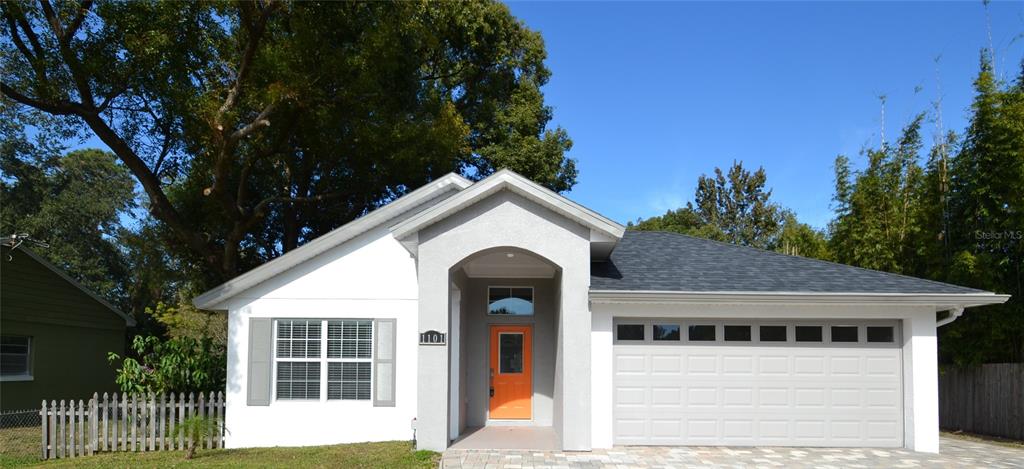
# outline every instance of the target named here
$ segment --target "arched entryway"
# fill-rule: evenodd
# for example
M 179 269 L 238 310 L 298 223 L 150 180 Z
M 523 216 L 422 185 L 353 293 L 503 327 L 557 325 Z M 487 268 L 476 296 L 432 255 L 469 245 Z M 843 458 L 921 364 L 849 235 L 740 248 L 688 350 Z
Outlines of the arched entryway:
M 590 344 L 591 322 L 588 301 L 591 253 L 591 228 L 511 191 L 499 191 L 433 223 L 418 225 L 415 232 L 404 231 L 400 240 L 416 256 L 418 283 L 418 329 L 455 332 L 455 338 L 442 347 L 426 345 L 418 348 L 417 444 L 420 449 L 443 450 L 450 444 L 453 429 L 464 428 L 474 408 L 454 409 L 457 417 L 452 425 L 453 405 L 462 405 L 462 389 L 452 385 L 453 370 L 461 363 L 461 355 L 453 367 L 452 352 L 460 351 L 469 331 L 452 327 L 453 291 L 458 299 L 460 321 L 472 295 L 481 294 L 453 284 L 452 276 L 468 267 L 471 271 L 486 272 L 490 269 L 520 269 L 527 273 L 540 266 L 534 263 L 499 262 L 502 258 L 512 260 L 521 255 L 540 260 L 557 272 L 551 280 L 557 287 L 550 296 L 558 305 L 553 309 L 553 339 L 536 339 L 554 341 L 554 372 L 550 393 L 550 425 L 562 449 L 585 450 L 591 448 Z M 467 392 L 472 384 L 467 373 L 465 384 Z M 463 383 L 460 370 L 453 375 Z M 562 350 L 572 350 L 571 357 Z
M 543 427 L 549 431 L 528 435 L 553 434 L 555 387 L 561 270 L 557 264 L 533 252 L 513 246 L 501 246 L 474 253 L 455 264 L 449 271 L 450 289 L 449 333 L 451 338 L 449 350 L 450 373 L 449 394 L 449 438 L 454 441 L 461 435 L 473 434 L 486 426 Z

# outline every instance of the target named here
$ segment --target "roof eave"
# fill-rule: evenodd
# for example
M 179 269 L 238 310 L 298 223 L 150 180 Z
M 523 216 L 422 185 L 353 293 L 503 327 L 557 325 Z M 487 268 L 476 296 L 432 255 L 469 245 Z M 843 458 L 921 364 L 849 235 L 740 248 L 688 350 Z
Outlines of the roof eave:
M 72 285 L 123 319 L 128 327 L 134 327 L 138 324 L 135 319 L 126 313 L 125 313 L 91 290 L 83 285 L 61 269 L 50 262 L 43 257 L 24 246 L 20 246 L 14 249 L 19 250 L 42 265 L 56 274 L 64 280 Z
M 253 287 L 322 253 L 385 223 L 446 191 L 453 189 L 460 191 L 469 187 L 474 183 L 457 174 L 450 173 L 403 196 L 344 225 L 252 270 L 218 286 L 194 298 L 193 303 L 197 308 L 209 310 L 226 310 L 225 302 L 238 294 Z
M 725 291 L 711 292 L 689 291 L 604 290 L 593 289 L 589 291 L 591 301 L 597 303 L 668 304 L 707 304 L 712 303 L 735 304 L 800 304 L 841 305 L 846 304 L 869 305 L 893 304 L 929 306 L 935 306 L 937 311 L 958 307 L 971 307 L 1005 303 L 1011 295 L 996 294 L 990 292 L 968 293 L 870 293 L 848 292 L 781 292 Z
M 621 239 L 625 232 L 625 227 L 534 182 L 510 170 L 503 169 L 475 184 L 471 188 L 392 227 L 391 231 L 397 239 L 403 239 L 467 207 L 476 201 L 507 189 L 538 203 L 582 225 L 616 239 Z

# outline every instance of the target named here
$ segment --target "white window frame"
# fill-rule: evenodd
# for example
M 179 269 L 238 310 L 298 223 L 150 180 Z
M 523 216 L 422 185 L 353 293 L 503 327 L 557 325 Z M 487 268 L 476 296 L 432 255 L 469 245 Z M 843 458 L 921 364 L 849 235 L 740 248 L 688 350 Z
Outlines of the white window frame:
M 374 384 L 376 380 L 373 362 L 375 350 L 374 346 L 376 335 L 376 322 L 371 318 L 332 318 L 328 319 L 316 318 L 274 318 L 272 322 L 273 351 L 272 384 L 271 395 L 274 402 L 286 403 L 323 402 L 355 403 L 372 405 Z M 341 321 L 362 321 L 369 322 L 371 327 L 370 346 L 370 358 L 328 358 L 328 323 Z M 320 353 L 318 358 L 277 358 L 278 332 L 278 326 L 281 321 L 299 321 L 320 322 Z M 342 362 L 370 362 L 370 396 L 366 399 L 328 399 L 328 373 L 329 363 L 339 363 Z M 279 398 L 277 393 L 278 383 L 277 375 L 278 371 L 278 364 L 282 362 L 311 362 L 320 364 L 319 398 Z
M 19 334 L 6 334 L 2 337 L 23 338 L 27 339 L 26 351 L 24 360 L 25 362 L 25 373 L 8 375 L 0 375 L 0 382 L 7 382 L 30 381 L 34 381 L 33 370 L 33 337 Z
M 489 285 L 487 288 L 487 315 L 493 317 L 534 317 L 536 314 L 536 304 L 535 289 L 533 286 L 517 285 Z M 493 289 L 526 289 L 530 290 L 530 301 L 532 310 L 530 314 L 516 315 L 509 314 L 507 315 L 491 313 L 490 310 L 490 291 Z

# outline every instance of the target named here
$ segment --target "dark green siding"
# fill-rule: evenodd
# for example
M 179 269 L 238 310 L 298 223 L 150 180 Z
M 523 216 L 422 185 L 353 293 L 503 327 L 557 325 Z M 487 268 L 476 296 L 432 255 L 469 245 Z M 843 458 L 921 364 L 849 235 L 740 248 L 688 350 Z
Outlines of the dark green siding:
M 0 381 L 0 409 L 5 410 L 38 408 L 42 399 L 86 399 L 94 392 L 115 391 L 114 372 L 106 360 L 107 352 L 124 353 L 126 324 L 124 319 L 19 249 L 12 251 L 4 246 L 0 260 L 0 333 L 7 335 L 23 335 L 32 337 L 31 356 L 32 381 Z

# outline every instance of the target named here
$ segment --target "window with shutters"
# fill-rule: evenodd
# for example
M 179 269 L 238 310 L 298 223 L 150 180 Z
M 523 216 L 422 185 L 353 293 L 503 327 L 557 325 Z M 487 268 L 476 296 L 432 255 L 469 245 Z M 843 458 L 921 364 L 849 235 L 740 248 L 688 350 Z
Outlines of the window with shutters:
M 371 400 L 372 392 L 373 320 L 330 320 L 280 319 L 275 321 L 275 361 L 275 397 L 279 400 Z

